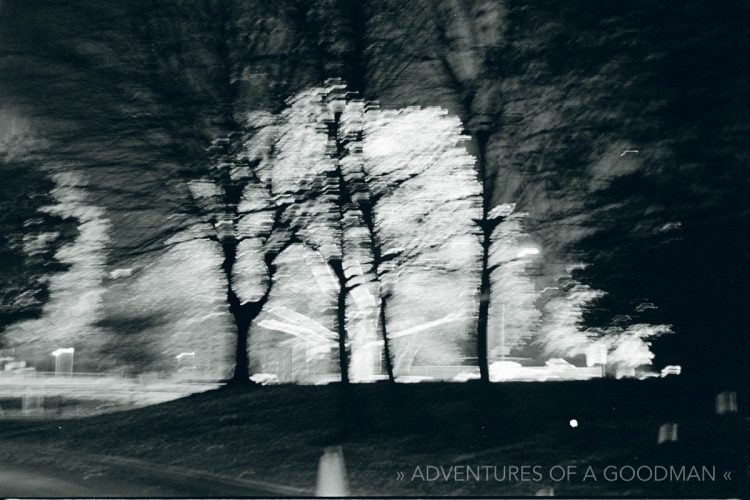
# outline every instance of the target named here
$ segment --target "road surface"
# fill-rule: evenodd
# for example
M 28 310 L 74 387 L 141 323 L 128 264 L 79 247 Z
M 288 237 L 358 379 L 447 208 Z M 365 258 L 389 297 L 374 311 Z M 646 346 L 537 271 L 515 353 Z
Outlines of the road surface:
M 0 464 L 0 497 L 49 497 L 53 496 L 78 497 L 118 497 L 129 496 L 152 497 L 199 497 L 244 496 L 279 496 L 279 492 L 273 492 L 211 479 L 166 473 L 156 468 L 149 471 L 142 467 L 114 466 L 108 464 L 101 470 L 95 473 L 77 472 L 43 466 L 8 464 Z

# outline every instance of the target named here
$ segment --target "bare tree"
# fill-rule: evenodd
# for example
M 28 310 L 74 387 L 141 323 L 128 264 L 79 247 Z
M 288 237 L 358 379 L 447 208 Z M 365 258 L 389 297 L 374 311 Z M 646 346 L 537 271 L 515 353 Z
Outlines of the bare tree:
M 409 108 L 401 110 L 382 110 L 375 106 L 352 101 L 344 130 L 359 140 L 349 145 L 354 153 L 347 168 L 373 241 L 373 268 L 379 287 L 381 325 L 390 324 L 390 328 L 383 333 L 393 366 L 409 352 L 440 363 L 450 362 L 458 354 L 452 348 L 469 327 L 471 312 L 471 292 L 474 288 L 479 250 L 470 221 L 479 217 L 479 186 L 474 175 L 473 158 L 466 152 L 460 121 L 440 108 Z M 390 303 L 395 308 L 385 309 Z
M 377 340 L 367 340 L 371 324 L 357 325 L 358 334 L 351 337 L 352 320 L 372 316 L 384 353 L 389 380 L 395 380 L 392 342 L 423 344 L 422 356 L 446 362 L 454 356 L 458 338 L 465 333 L 471 314 L 470 302 L 479 247 L 471 230 L 471 221 L 479 216 L 480 187 L 475 178 L 472 158 L 466 151 L 459 121 L 438 108 L 385 111 L 353 97 L 340 81 L 329 81 L 324 87 L 308 90 L 290 99 L 287 107 L 275 120 L 271 179 L 279 192 L 282 185 L 296 186 L 304 195 L 298 196 L 286 212 L 302 244 L 316 250 L 336 281 L 334 329 L 343 384 L 351 378 L 351 360 L 369 359 L 363 355 Z M 294 336 L 302 331 L 288 323 L 283 329 Z M 393 299 L 396 309 L 390 315 L 386 305 Z M 398 323 L 395 332 L 389 329 L 390 318 Z M 324 342 L 327 334 L 317 339 Z
M 220 244 L 224 257 L 222 268 L 227 281 L 227 300 L 237 331 L 233 376 L 229 383 L 243 385 L 250 384 L 248 350 L 248 336 L 251 325 L 258 317 L 269 298 L 274 284 L 274 277 L 277 270 L 276 259 L 287 247 L 297 241 L 294 232 L 285 216 L 285 209 L 288 205 L 274 197 L 271 184 L 263 182 L 257 171 L 260 166 L 261 156 L 268 152 L 263 150 L 248 149 L 240 134 L 216 140 L 209 149 L 209 155 L 213 161 L 211 176 L 190 183 L 193 195 L 205 211 L 206 220 L 214 227 L 214 233 L 208 237 Z M 248 120 L 248 134 L 252 138 L 265 123 Z

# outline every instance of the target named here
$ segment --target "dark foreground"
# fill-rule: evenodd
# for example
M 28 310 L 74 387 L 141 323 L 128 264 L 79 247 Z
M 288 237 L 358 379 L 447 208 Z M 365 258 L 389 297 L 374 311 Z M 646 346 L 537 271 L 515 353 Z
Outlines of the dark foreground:
M 144 464 L 132 463 L 119 463 L 108 460 L 109 457 L 88 456 L 72 460 L 63 452 L 48 450 L 34 450 L 39 454 L 34 458 L 27 458 L 23 464 L 0 465 L 0 490 L 5 497 L 103 497 L 112 496 L 143 497 L 190 497 L 249 496 L 289 495 L 295 493 L 263 488 L 262 485 L 243 484 L 203 475 L 192 476 L 160 467 L 148 467 Z M 64 463 L 47 463 L 43 465 L 39 462 L 53 462 L 58 460 Z
M 245 390 L 226 388 L 143 409 L 77 420 L 2 422 L 0 429 L 0 496 L 46 495 L 44 488 L 57 489 L 56 496 L 203 496 L 302 495 L 314 492 L 318 460 L 325 445 L 342 445 L 352 494 L 377 495 L 531 495 L 550 487 L 557 496 L 617 496 L 743 497 L 748 490 L 748 417 L 742 408 L 748 394 L 739 393 L 740 416 L 718 417 L 713 414 L 713 397 L 720 388 L 673 378 L 643 381 L 610 381 L 496 384 L 484 389 L 477 384 L 433 384 L 399 385 L 395 390 L 385 384 L 354 386 L 348 395 L 336 386 L 309 387 L 291 386 L 261 387 Z M 679 424 L 678 442 L 657 445 L 658 427 L 667 421 Z M 41 493 L 20 491 L 9 477 L 26 477 L 25 484 L 40 484 Z M 677 474 L 668 479 L 647 478 L 659 467 Z M 283 490 L 259 481 L 298 488 Z M 640 467 L 641 479 L 628 477 Z

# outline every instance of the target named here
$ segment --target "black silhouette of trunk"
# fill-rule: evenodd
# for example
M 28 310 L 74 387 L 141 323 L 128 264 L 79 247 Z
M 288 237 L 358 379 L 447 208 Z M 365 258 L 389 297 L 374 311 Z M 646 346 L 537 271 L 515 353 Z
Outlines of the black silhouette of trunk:
M 348 63 L 350 74 L 349 81 L 350 87 L 364 99 L 366 90 L 365 43 L 365 35 L 367 28 L 367 15 L 365 11 L 365 5 L 360 2 L 343 0 L 341 4 L 345 15 L 349 22 L 353 44 Z M 383 263 L 382 250 L 378 241 L 374 225 L 374 219 L 371 202 L 360 202 L 358 205 L 367 228 L 373 253 L 373 272 L 379 281 L 379 267 Z M 395 382 L 393 363 L 387 329 L 387 316 L 386 312 L 387 296 L 380 294 L 379 321 L 380 332 L 383 342 L 383 355 L 386 367 L 386 371 L 390 382 Z M 361 131 L 357 138 L 358 142 L 362 140 Z M 367 181 L 365 181 L 365 189 L 369 192 Z M 339 149 L 337 140 L 337 152 Z
M 233 239 L 222 243 L 225 257 L 224 264 L 224 271 L 227 275 L 227 298 L 229 302 L 229 310 L 237 327 L 237 342 L 235 350 L 234 374 L 228 382 L 233 385 L 251 385 L 255 384 L 250 379 L 250 361 L 248 355 L 248 344 L 250 333 L 250 328 L 255 320 L 259 316 L 270 296 L 276 270 L 275 259 L 287 247 L 297 240 L 291 236 L 280 249 L 267 253 L 264 258 L 268 271 L 266 288 L 259 300 L 252 302 L 242 303 L 232 287 L 231 273 L 237 253 L 237 241 Z
M 368 194 L 367 199 L 361 199 L 357 204 L 368 233 L 372 255 L 372 271 L 379 283 L 380 280 L 380 266 L 385 262 L 375 226 L 373 208 L 372 194 L 369 189 L 369 178 L 364 174 L 363 186 L 355 186 L 355 191 L 358 187 Z M 386 367 L 386 371 L 390 382 L 395 382 L 394 372 L 387 326 L 387 319 L 386 308 L 388 296 L 380 292 L 379 322 L 379 329 L 383 342 L 384 350 L 383 355 Z M 351 199 L 348 186 L 342 172 L 339 177 L 340 188 L 348 199 Z M 345 153 L 336 133 L 336 148 L 339 159 Z M 357 135 L 356 141 L 362 141 L 362 136 L 361 130 Z M 337 115 L 335 123 L 337 133 L 339 117 Z M 361 92 L 363 83 L 360 83 L 359 91 Z
M 235 291 L 233 285 L 234 268 L 236 261 L 240 240 L 234 232 L 234 226 L 231 234 L 218 235 L 224 255 L 224 260 L 222 266 L 227 282 L 227 297 L 229 305 L 229 310 L 234 319 L 237 331 L 234 374 L 228 383 L 235 385 L 252 385 L 253 383 L 249 378 L 249 366 L 248 345 L 250 328 L 253 322 L 261 313 L 270 296 L 274 283 L 274 279 L 277 268 L 275 264 L 276 258 L 287 248 L 298 240 L 293 232 L 288 235 L 280 246 L 267 248 L 263 258 L 266 269 L 266 285 L 263 294 L 258 300 L 243 303 Z M 224 179 L 225 207 L 225 213 L 235 221 L 240 215 L 237 210 L 244 190 L 247 184 L 234 182 L 227 175 Z M 270 231 L 270 235 L 280 230 L 284 231 L 287 226 L 283 218 L 283 209 L 276 207 L 274 211 L 274 220 Z
M 336 165 L 335 174 L 338 185 L 338 198 L 337 203 L 341 234 L 339 244 L 343 258 L 345 250 L 344 232 L 346 228 L 344 226 L 345 207 L 351 205 L 353 201 L 347 181 L 342 171 L 340 161 L 347 152 L 338 135 L 341 115 L 337 113 L 333 122 L 329 126 L 329 137 L 335 144 Z M 349 384 L 348 372 L 349 353 L 347 348 L 346 313 L 346 297 L 351 289 L 347 284 L 347 279 L 340 260 L 334 260 L 329 263 L 338 279 L 339 290 L 337 304 L 337 322 L 342 383 Z M 371 203 L 361 200 L 357 205 L 369 235 L 370 245 L 373 255 L 373 273 L 379 278 L 379 267 L 383 261 L 382 252 L 376 233 Z M 386 305 L 387 297 L 381 294 L 381 302 L 379 310 L 379 317 L 380 331 L 384 344 L 384 355 L 389 381 L 394 382 L 393 363 L 391 358 L 386 319 Z M 357 140 L 362 140 L 360 135 Z
M 393 360 L 390 351 L 390 343 L 386 326 L 386 320 L 387 316 L 386 311 L 387 298 L 382 295 L 381 300 L 379 314 L 380 321 L 379 319 L 381 333 L 384 343 L 384 356 L 388 378 L 391 383 L 395 383 L 395 379 L 393 365 Z
M 222 242 L 225 260 L 222 267 L 227 278 L 227 297 L 229 305 L 229 310 L 234 319 L 236 327 L 236 341 L 234 373 L 229 382 L 233 385 L 251 385 L 252 382 L 249 377 L 248 340 L 248 334 L 251 323 L 259 314 L 263 304 L 258 302 L 242 304 L 232 285 L 233 268 L 236 261 L 238 242 L 234 239 L 228 239 Z
M 271 250 L 264 255 L 264 259 L 267 270 L 267 279 L 265 291 L 259 300 L 245 303 L 243 304 L 233 289 L 231 276 L 236 259 L 238 242 L 235 238 L 221 242 L 225 257 L 223 269 L 227 277 L 228 289 L 227 294 L 230 312 L 234 318 L 237 330 L 234 373 L 229 383 L 233 385 L 254 385 L 249 376 L 249 368 L 248 345 L 250 328 L 253 322 L 259 316 L 268 300 L 273 287 L 276 270 L 275 259 L 289 246 L 297 241 L 296 237 L 293 235 L 288 238 L 280 248 Z M 277 220 L 272 230 L 276 229 L 279 225 Z
M 359 206 L 363 219 L 368 231 L 371 246 L 373 253 L 373 272 L 379 281 L 380 277 L 379 275 L 380 267 L 384 260 L 382 254 L 382 249 L 378 241 L 374 223 L 374 217 L 371 204 L 368 202 L 360 202 Z M 380 296 L 379 319 L 379 323 L 381 336 L 384 343 L 384 357 L 388 378 L 390 382 L 395 382 L 393 366 L 393 361 L 390 352 L 390 343 L 387 328 L 387 319 L 386 308 L 388 296 L 381 292 Z
M 346 314 L 348 289 L 346 283 L 346 279 L 341 259 L 329 260 L 329 265 L 336 275 L 339 287 L 337 297 L 336 322 L 338 345 L 341 384 L 345 385 L 349 385 L 349 356 L 347 332 L 347 318 Z
M 491 295 L 491 284 L 490 275 L 492 271 L 489 265 L 489 256 L 491 244 L 492 233 L 494 226 L 493 221 L 488 217 L 492 201 L 493 187 L 487 173 L 485 156 L 487 137 L 485 132 L 478 132 L 476 136 L 478 149 L 478 166 L 480 179 L 482 183 L 482 219 L 480 225 L 482 236 L 482 250 L 481 273 L 477 330 L 477 349 L 478 365 L 480 373 L 480 380 L 484 383 L 489 383 L 488 351 L 487 347 L 488 341 L 488 324 Z
M 341 383 L 347 387 L 349 383 L 349 360 L 346 310 L 347 306 L 347 296 L 349 292 L 346 275 L 343 266 L 343 258 L 346 251 L 345 238 L 345 208 L 351 201 L 341 166 L 340 160 L 344 152 L 343 145 L 339 139 L 338 134 L 340 119 L 340 113 L 336 113 L 333 122 L 329 124 L 329 138 L 335 146 L 334 159 L 336 166 L 333 174 L 337 185 L 337 197 L 336 201 L 339 230 L 339 244 L 340 258 L 330 259 L 328 263 L 337 278 L 338 283 L 337 306 L 336 317 Z
M 230 312 L 234 319 L 236 327 L 236 342 L 234 370 L 230 383 L 234 385 L 251 385 L 253 381 L 249 380 L 249 361 L 247 352 L 248 344 L 248 334 L 251 323 L 259 313 L 262 307 L 261 303 L 248 303 L 244 305 L 234 289 L 233 283 L 234 267 L 236 263 L 239 242 L 236 237 L 232 227 L 232 234 L 218 234 L 224 256 L 222 267 L 227 281 L 227 298 Z M 233 219 L 237 217 L 236 209 L 240 202 L 244 186 L 232 183 L 227 174 L 225 179 L 224 192 L 225 214 Z
M 483 235 L 483 244 L 482 265 L 480 289 L 478 318 L 477 329 L 477 349 L 478 365 L 480 373 L 480 380 L 485 383 L 489 382 L 488 352 L 487 348 L 488 334 L 488 323 L 491 287 L 488 266 L 489 245 L 485 243 L 486 235 Z
M 249 377 L 248 337 L 251 324 L 260 313 L 268 297 L 268 292 L 257 302 L 242 303 L 233 286 L 233 276 L 239 242 L 235 234 L 229 235 L 218 235 L 224 255 L 222 267 L 227 281 L 227 297 L 229 308 L 236 325 L 236 341 L 234 367 L 234 373 L 228 384 L 240 386 L 250 386 L 254 384 Z M 214 6 L 218 22 L 218 43 L 216 48 L 218 59 L 221 63 L 221 70 L 225 86 L 224 105 L 220 112 L 223 114 L 230 131 L 240 131 L 240 126 L 234 119 L 233 112 L 237 94 L 237 86 L 233 81 L 233 73 L 230 43 L 233 37 L 231 29 L 231 15 L 226 1 L 219 1 Z M 239 216 L 237 211 L 246 182 L 233 182 L 227 169 L 222 172 L 222 182 L 224 189 L 225 215 L 232 217 L 232 227 Z M 236 137 L 230 136 L 230 144 L 225 152 L 229 156 L 238 147 Z
M 489 257 L 492 240 L 492 233 L 498 222 L 489 218 L 493 201 L 494 187 L 494 179 L 490 177 L 486 161 L 486 149 L 488 138 L 488 132 L 482 124 L 475 124 L 474 130 L 467 131 L 475 137 L 477 146 L 477 156 L 479 181 L 482 185 L 482 219 L 478 221 L 481 231 L 482 256 L 481 263 L 481 275 L 479 293 L 479 305 L 477 325 L 477 362 L 480 373 L 480 380 L 484 383 L 489 383 L 488 352 L 487 346 L 488 336 L 488 323 L 491 294 L 491 276 L 492 270 L 489 265 Z M 475 86 L 463 84 L 450 63 L 446 54 L 441 52 L 438 57 L 451 85 L 460 96 L 463 122 L 468 124 L 472 116 L 473 102 L 476 95 Z M 436 23 L 436 33 L 441 47 L 449 46 L 445 27 L 440 23 Z M 440 18 L 437 8 L 433 5 L 433 12 L 439 20 Z

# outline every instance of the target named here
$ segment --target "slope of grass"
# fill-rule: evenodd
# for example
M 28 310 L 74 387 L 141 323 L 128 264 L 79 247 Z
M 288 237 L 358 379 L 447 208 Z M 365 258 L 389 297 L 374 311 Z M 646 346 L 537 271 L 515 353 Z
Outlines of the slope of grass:
M 551 486 L 557 495 L 738 495 L 746 486 L 748 429 L 746 417 L 719 418 L 712 415 L 714 389 L 686 385 L 678 379 L 644 381 L 611 381 L 497 384 L 485 388 L 473 383 L 399 385 L 395 390 L 385 384 L 355 385 L 347 395 L 337 385 L 260 387 L 248 390 L 225 388 L 142 409 L 82 419 L 47 422 L 2 422 L 0 437 L 6 450 L 28 444 L 142 459 L 150 462 L 203 470 L 237 478 L 254 478 L 302 488 L 314 488 L 318 460 L 325 445 L 342 444 L 353 493 L 396 495 L 532 495 L 542 487 Z M 606 465 L 708 465 L 716 468 L 717 480 L 704 482 L 604 481 L 601 472 Z M 429 465 L 446 469 L 452 465 L 497 467 L 498 475 L 509 466 L 539 466 L 543 477 L 497 481 L 490 474 L 490 480 L 449 480 L 423 481 L 413 477 L 417 466 L 424 472 Z M 656 446 L 658 427 L 665 422 L 679 422 L 679 442 Z M 549 478 L 549 469 L 556 465 L 577 465 L 578 475 L 570 481 L 555 482 Z M 581 481 L 586 466 L 597 471 L 598 481 Z M 730 469 L 733 479 L 726 481 L 719 476 Z M 573 417 L 580 423 L 575 429 L 568 424 Z

